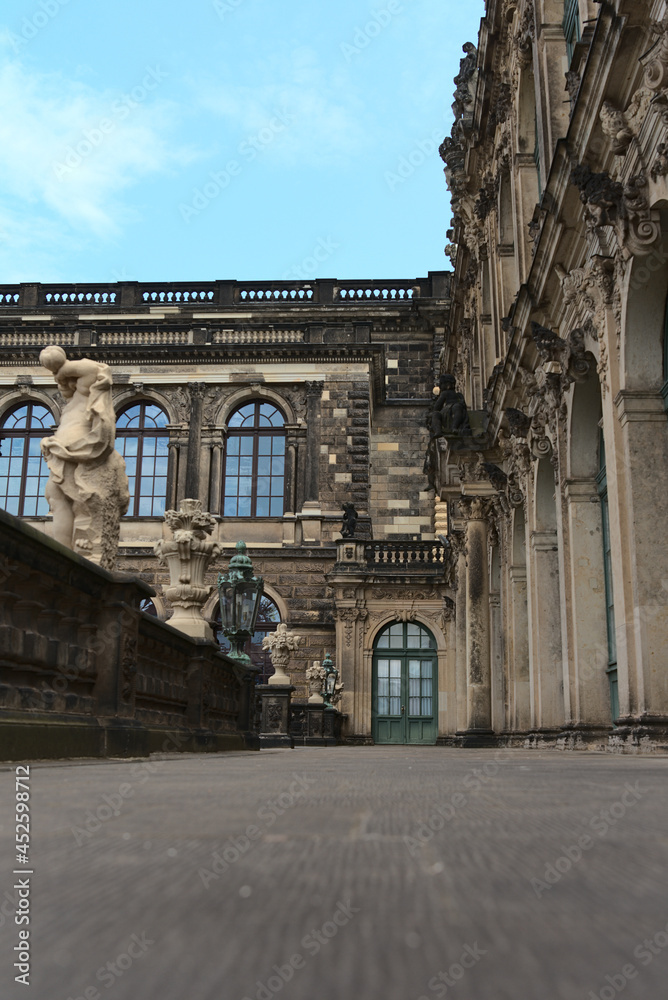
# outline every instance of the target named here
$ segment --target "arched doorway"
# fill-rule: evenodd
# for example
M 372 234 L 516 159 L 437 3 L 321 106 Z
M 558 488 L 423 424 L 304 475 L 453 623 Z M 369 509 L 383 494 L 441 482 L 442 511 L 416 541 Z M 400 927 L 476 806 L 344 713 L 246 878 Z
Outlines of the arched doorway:
M 379 633 L 374 644 L 373 669 L 372 736 L 376 744 L 435 744 L 438 733 L 438 715 L 437 649 L 435 638 L 429 630 L 415 622 L 389 624 Z

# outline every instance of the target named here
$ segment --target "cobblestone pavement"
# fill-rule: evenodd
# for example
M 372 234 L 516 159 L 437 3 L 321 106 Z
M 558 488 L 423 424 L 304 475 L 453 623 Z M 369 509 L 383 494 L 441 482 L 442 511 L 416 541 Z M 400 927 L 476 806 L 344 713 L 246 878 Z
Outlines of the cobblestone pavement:
M 14 983 L 19 928 L 14 921 L 15 860 L 13 807 L 14 767 L 0 771 L 1 830 L 0 997 L 45 1000 L 270 1000 L 337 1000 L 351 997 L 366 1000 L 592 1000 L 664 999 L 668 980 L 668 758 L 428 748 L 379 747 L 322 749 L 178 757 L 147 762 L 119 761 L 35 764 L 31 767 L 30 988 Z

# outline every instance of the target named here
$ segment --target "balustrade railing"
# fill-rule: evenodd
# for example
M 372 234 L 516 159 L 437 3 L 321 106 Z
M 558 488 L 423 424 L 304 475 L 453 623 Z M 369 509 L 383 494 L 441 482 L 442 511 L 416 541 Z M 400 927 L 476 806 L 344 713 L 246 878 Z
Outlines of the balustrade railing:
M 436 541 L 417 542 L 411 541 L 379 541 L 368 543 L 365 547 L 365 561 L 370 568 L 391 570 L 400 572 L 429 569 L 443 570 L 447 556 L 441 543 Z
M 234 281 L 144 283 L 132 282 L 72 284 L 49 284 L 29 283 L 0 286 L 0 309 L 111 309 L 124 311 L 164 306 L 175 306 L 183 308 L 286 305 L 298 307 L 313 304 L 331 304 L 342 305 L 364 303 L 389 306 L 419 298 L 446 298 L 449 292 L 449 275 L 445 272 L 432 272 L 428 277 L 416 279 L 343 281 L 328 279 L 298 282 L 290 281 L 265 282 L 251 281 L 238 282 Z

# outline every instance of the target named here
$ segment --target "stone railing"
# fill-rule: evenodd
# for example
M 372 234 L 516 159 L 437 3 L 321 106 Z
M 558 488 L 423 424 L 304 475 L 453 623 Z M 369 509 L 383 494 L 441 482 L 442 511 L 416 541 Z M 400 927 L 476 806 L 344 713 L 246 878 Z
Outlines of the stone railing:
M 151 587 L 134 577 L 105 571 L 12 516 L 0 510 L 0 759 L 7 760 L 92 756 L 143 756 L 152 752 L 259 748 L 258 737 L 251 734 L 252 683 L 244 670 L 220 652 L 214 643 L 191 638 L 139 610 L 140 600 L 153 595 Z
M 383 571 L 400 573 L 411 572 L 443 572 L 446 564 L 446 555 L 444 547 L 437 541 L 418 542 L 404 541 L 379 541 L 365 544 L 364 556 L 367 566 L 375 571 Z
M 317 304 L 357 305 L 361 303 L 392 306 L 415 299 L 446 299 L 449 294 L 449 273 L 432 271 L 427 278 L 390 280 L 339 281 L 335 279 L 321 279 L 299 282 L 254 282 L 218 281 L 194 283 L 171 282 L 159 283 L 120 282 L 115 283 L 65 284 L 26 283 L 0 286 L 0 310 L 21 310 L 59 311 L 65 308 L 73 310 L 93 310 L 104 314 L 131 310 L 149 313 L 151 309 L 171 306 L 186 310 L 242 306 L 277 306 L 302 307 Z

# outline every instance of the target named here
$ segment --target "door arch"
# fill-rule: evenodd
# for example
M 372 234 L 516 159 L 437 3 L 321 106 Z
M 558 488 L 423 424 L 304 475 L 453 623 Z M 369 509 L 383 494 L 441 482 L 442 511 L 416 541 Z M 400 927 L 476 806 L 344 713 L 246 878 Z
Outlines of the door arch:
M 432 745 L 436 743 L 438 732 L 438 663 L 436 638 L 426 627 L 414 621 L 387 624 L 378 634 L 374 643 L 372 698 L 372 736 L 376 744 L 415 744 Z

